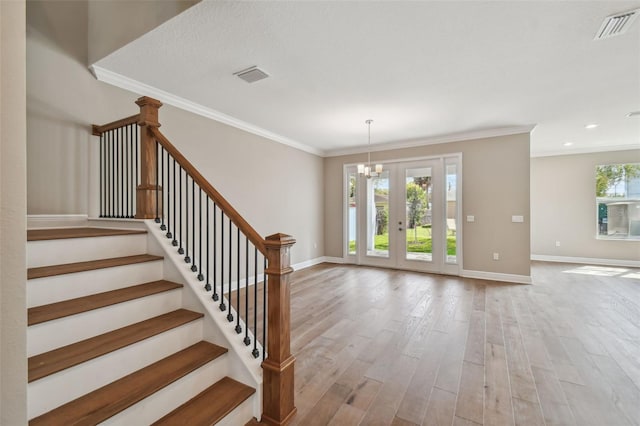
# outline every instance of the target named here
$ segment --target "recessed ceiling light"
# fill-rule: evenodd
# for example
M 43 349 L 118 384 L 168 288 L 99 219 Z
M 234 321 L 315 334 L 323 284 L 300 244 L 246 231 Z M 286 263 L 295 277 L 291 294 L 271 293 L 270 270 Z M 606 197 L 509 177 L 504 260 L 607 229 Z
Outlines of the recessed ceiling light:
M 593 129 L 598 127 L 598 124 L 592 123 L 593 124 L 589 124 L 585 125 L 585 129 Z
M 572 146 L 573 144 L 573 142 L 566 142 L 562 145 L 567 147 L 569 146 Z
M 630 112 L 625 116 L 628 117 L 640 116 L 640 111 L 632 111 L 634 112 Z

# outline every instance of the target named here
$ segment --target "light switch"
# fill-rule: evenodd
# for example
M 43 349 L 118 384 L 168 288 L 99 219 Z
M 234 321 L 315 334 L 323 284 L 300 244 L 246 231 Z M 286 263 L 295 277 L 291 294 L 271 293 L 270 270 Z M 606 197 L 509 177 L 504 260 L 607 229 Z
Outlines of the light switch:
M 516 223 L 520 223 L 524 222 L 524 216 L 520 215 L 513 215 L 512 218 L 512 222 Z
M 467 222 L 475 222 L 475 216 L 471 215 L 467 215 Z

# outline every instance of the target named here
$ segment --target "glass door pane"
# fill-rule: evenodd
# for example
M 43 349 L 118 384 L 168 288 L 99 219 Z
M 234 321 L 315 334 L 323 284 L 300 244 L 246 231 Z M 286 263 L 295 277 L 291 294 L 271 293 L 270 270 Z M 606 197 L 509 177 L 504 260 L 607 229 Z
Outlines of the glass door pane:
M 385 258 L 389 258 L 389 211 L 390 189 L 390 178 L 388 170 L 384 170 L 379 176 L 367 179 L 367 203 L 366 249 L 367 247 L 366 255 L 371 256 Z
M 433 261 L 432 246 L 432 180 L 433 171 L 432 167 L 405 168 L 405 208 L 406 212 L 405 217 L 405 258 L 409 260 L 429 262 Z
M 347 174 L 347 215 L 348 255 L 357 255 L 357 176 L 356 172 L 349 171 Z
M 457 164 L 447 164 L 446 167 L 446 248 L 446 256 L 445 258 L 447 263 L 457 263 L 457 233 L 459 221 L 458 214 L 457 191 Z

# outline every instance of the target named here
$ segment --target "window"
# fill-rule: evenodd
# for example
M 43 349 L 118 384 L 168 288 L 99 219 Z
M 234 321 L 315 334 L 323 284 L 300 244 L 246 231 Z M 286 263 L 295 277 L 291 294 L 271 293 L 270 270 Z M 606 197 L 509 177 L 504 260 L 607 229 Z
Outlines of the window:
M 357 175 L 355 171 L 348 171 L 347 176 L 347 201 L 348 210 L 347 214 L 348 254 L 354 256 L 357 252 L 357 203 L 356 199 L 357 183 Z
M 640 239 L 640 163 L 631 163 L 627 164 L 612 164 L 596 166 L 596 180 L 595 184 L 597 217 L 597 237 L 604 239 Z

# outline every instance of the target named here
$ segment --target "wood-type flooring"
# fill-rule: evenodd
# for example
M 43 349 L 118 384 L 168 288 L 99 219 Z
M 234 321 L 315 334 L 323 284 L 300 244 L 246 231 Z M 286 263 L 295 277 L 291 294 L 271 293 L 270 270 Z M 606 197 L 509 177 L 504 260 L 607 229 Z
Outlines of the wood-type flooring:
M 322 264 L 292 274 L 292 353 L 296 356 L 295 383 L 297 413 L 293 425 L 548 425 L 640 425 L 640 269 L 533 262 L 532 286 L 357 266 Z

